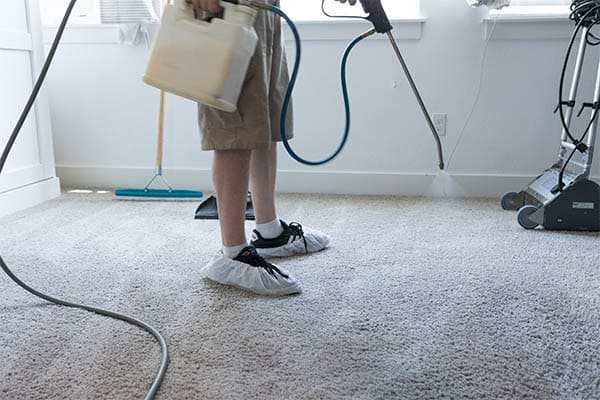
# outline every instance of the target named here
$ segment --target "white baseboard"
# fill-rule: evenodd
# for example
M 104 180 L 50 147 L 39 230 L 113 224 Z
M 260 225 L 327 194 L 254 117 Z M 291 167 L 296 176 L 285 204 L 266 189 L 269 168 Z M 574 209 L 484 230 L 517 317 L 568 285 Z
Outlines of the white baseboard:
M 303 171 L 291 171 L 281 170 L 278 175 L 277 191 L 283 193 L 311 193 L 367 195 L 388 195 L 442 197 L 499 197 L 505 192 L 518 191 L 533 180 L 534 176 L 514 175 L 452 174 L 447 176 L 443 174 L 424 174 L 359 172 Z M 155 170 L 147 168 L 83 167 L 79 166 L 57 166 L 57 173 L 64 186 L 74 188 L 100 188 L 110 190 L 117 188 L 143 188 L 154 175 Z M 183 189 L 213 191 L 210 169 L 165 169 L 163 174 L 171 186 L 176 189 Z M 156 187 L 160 187 L 161 182 L 156 182 Z
M 0 217 L 2 217 L 27 208 L 35 206 L 46 201 L 60 196 L 60 178 L 52 178 L 32 184 L 27 185 L 0 193 Z

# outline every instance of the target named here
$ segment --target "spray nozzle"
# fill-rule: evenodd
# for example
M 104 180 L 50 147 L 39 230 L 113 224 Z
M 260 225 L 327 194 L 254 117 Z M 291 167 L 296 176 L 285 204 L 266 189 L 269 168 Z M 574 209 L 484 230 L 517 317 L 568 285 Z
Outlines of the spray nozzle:
M 359 0 L 364 10 L 368 15 L 367 19 L 374 25 L 376 32 L 381 33 L 386 33 L 392 30 L 393 28 L 385 11 L 381 3 L 381 0 Z

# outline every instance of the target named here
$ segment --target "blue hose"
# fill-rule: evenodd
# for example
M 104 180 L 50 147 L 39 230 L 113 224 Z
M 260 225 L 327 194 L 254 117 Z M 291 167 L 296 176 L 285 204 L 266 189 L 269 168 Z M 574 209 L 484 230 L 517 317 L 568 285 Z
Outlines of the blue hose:
M 292 20 L 279 8 L 275 6 L 270 6 L 269 10 L 285 19 L 293 33 L 296 45 L 296 54 L 294 66 L 282 108 L 282 112 L 280 122 L 280 131 L 283 145 L 293 159 L 303 164 L 311 166 L 319 166 L 328 163 L 337 157 L 346 145 L 349 134 L 351 122 L 350 111 L 350 105 L 347 85 L 346 72 L 347 61 L 351 51 L 358 43 L 367 37 L 375 33 L 375 31 L 371 30 L 354 39 L 345 50 L 341 66 L 341 80 L 344 102 L 346 118 L 344 135 L 342 140 L 336 151 L 330 156 L 320 161 L 313 161 L 307 160 L 298 155 L 292 148 L 289 143 L 286 130 L 287 115 L 300 66 L 301 56 L 301 43 L 300 36 L 296 27 Z

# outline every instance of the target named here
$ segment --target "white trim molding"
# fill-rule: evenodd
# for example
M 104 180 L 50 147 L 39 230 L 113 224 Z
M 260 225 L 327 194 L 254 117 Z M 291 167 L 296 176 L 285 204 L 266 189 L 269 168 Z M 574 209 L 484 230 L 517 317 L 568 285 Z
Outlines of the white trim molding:
M 54 198 L 60 196 L 60 180 L 57 178 L 53 178 L 27 185 L 4 192 L 0 194 L 0 218 L 8 215 L 37 205 Z
M 484 38 L 493 40 L 512 39 L 567 39 L 571 37 L 575 24 L 569 18 L 568 14 L 514 14 L 504 13 L 502 14 L 491 14 L 483 19 L 484 27 Z
M 388 195 L 438 197 L 457 197 L 500 198 L 502 194 L 512 191 L 519 191 L 533 180 L 537 176 L 531 175 L 456 174 L 452 173 L 448 175 L 431 172 L 418 173 L 382 172 L 316 171 L 299 171 L 279 170 L 277 191 L 281 193 L 312 193 L 358 195 Z M 116 188 L 143 188 L 156 171 L 152 168 L 86 166 L 57 166 L 57 173 L 64 187 L 82 189 L 95 189 L 112 190 Z M 212 182 L 210 169 L 164 169 L 164 176 L 172 187 L 182 189 L 212 191 Z
M 300 21 L 296 23 L 302 40 L 307 41 L 348 40 L 370 29 L 372 25 L 367 21 L 352 20 L 348 21 L 344 20 L 326 20 L 322 21 Z M 89 25 L 73 25 L 66 28 L 62 40 L 62 44 L 116 44 L 120 43 L 119 33 L 120 25 L 104 24 L 91 24 Z M 394 28 L 392 32 L 396 40 L 417 40 L 421 38 L 423 28 L 426 18 L 422 17 L 409 18 L 393 20 L 392 24 Z M 43 30 L 44 45 L 52 43 L 57 31 L 57 27 L 46 26 Z M 151 38 L 158 30 L 159 24 L 149 24 L 148 28 Z M 284 24 L 284 35 L 288 41 L 293 39 L 292 33 L 288 26 Z M 367 40 L 387 39 L 386 35 L 373 35 Z
M 114 44 L 120 42 L 119 37 L 120 28 L 115 25 L 107 25 L 91 24 L 89 25 L 81 25 L 67 26 L 63 35 L 61 42 L 63 44 Z M 43 28 L 43 41 L 45 45 L 52 44 L 57 32 L 57 27 L 49 27 L 47 26 Z
M 32 38 L 31 34 L 27 32 L 13 31 L 4 31 L 0 30 L 0 49 L 15 50 L 32 51 Z
M 317 21 L 300 21 L 296 23 L 302 41 L 339 40 L 349 40 L 368 30 L 373 27 L 369 21 L 354 20 L 322 20 Z M 400 40 L 417 40 L 421 39 L 422 35 L 423 26 L 426 21 L 425 17 L 415 17 L 413 18 L 398 19 L 391 21 L 393 28 L 392 33 L 395 39 Z M 287 41 L 293 40 L 293 35 L 287 24 L 284 24 L 284 34 Z M 388 39 L 386 35 L 378 35 L 370 36 L 369 40 Z

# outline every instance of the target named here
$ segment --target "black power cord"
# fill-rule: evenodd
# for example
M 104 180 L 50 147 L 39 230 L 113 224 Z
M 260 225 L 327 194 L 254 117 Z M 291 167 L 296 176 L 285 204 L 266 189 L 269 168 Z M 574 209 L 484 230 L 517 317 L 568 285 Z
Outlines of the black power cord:
M 567 136 L 571 141 L 575 147 L 569 156 L 564 162 L 559 175 L 558 187 L 561 192 L 564 188 L 564 176 L 567 167 L 578 150 L 583 153 L 587 152 L 588 148 L 583 142 L 597 117 L 600 110 L 600 106 L 596 104 L 589 104 L 585 103 L 583 107 L 589 106 L 594 109 L 592 116 L 580 139 L 577 139 L 573 133 L 569 129 L 563 109 L 563 105 L 574 108 L 576 103 L 570 99 L 567 101 L 564 100 L 564 84 L 566 72 L 576 38 L 583 27 L 588 28 L 585 39 L 588 44 L 593 46 L 600 45 L 600 40 L 590 31 L 594 26 L 600 24 L 600 0 L 573 0 L 570 8 L 571 10 L 570 19 L 576 22 L 576 27 L 570 40 L 561 75 L 559 89 L 559 102 L 558 109 L 563 127 Z
M 150 325 L 136 318 L 123 314 L 106 310 L 99 308 L 75 303 L 59 299 L 42 293 L 34 289 L 26 284 L 15 275 L 8 267 L 0 256 L 0 266 L 5 273 L 18 285 L 33 295 L 55 304 L 63 306 L 81 309 L 101 315 L 120 320 L 137 326 L 147 331 L 154 336 L 161 346 L 162 356 L 160 367 L 154 380 L 144 400 L 149 400 L 153 399 L 159 388 L 166 373 L 169 359 L 169 352 L 167 342 L 157 329 Z M 10 137 L 0 159 L 0 174 L 1 174 L 11 150 L 34 104 L 43 84 L 54 57 L 69 18 L 75 5 L 77 0 L 71 0 L 68 6 L 50 50 L 47 58 L 44 64 L 30 96 Z

